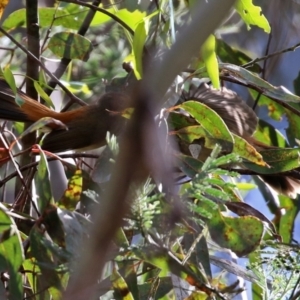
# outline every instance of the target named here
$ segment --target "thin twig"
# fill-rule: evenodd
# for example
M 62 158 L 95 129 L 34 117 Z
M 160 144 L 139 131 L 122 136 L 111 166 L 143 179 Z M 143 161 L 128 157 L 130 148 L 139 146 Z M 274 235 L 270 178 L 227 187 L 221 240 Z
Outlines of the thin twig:
M 26 184 L 23 177 L 20 169 L 18 165 L 15 161 L 11 152 L 5 140 L 1 134 L 0 136 L 1 142 L 4 146 L 7 151 L 8 151 L 8 155 L 9 155 L 14 166 L 16 171 L 16 175 L 18 175 L 21 182 L 28 195 L 31 195 L 31 193 Z
M 21 205 L 24 204 L 26 205 L 27 201 L 25 200 L 29 198 L 31 206 L 32 206 L 38 216 L 40 215 L 40 213 L 35 203 L 32 198 L 31 193 L 28 193 L 29 188 L 30 190 L 30 185 L 32 184 L 35 173 L 35 170 L 31 169 L 29 173 L 26 177 L 25 187 L 27 194 L 24 195 L 23 191 L 21 189 L 17 196 L 13 206 L 16 210 L 19 207 L 25 208 Z M 24 210 L 22 209 L 20 210 L 24 212 Z
M 159 4 L 158 0 L 154 0 L 155 5 L 157 10 L 161 12 L 160 4 Z M 161 19 L 164 25 L 165 23 L 166 25 L 166 20 L 163 15 L 164 14 L 160 13 Z
M 300 290 L 298 289 L 297 293 L 296 290 L 296 289 L 300 282 L 300 278 L 299 275 L 296 283 L 294 286 L 293 290 L 289 299 L 290 300 L 294 300 L 299 299 L 300 294 Z
M 223 75 L 219 75 L 221 79 L 226 81 L 235 83 L 252 89 L 257 91 L 260 93 L 264 94 L 264 90 L 261 88 L 257 86 L 250 83 L 245 83 L 238 80 L 232 77 L 227 76 Z M 268 95 L 267 97 L 271 99 L 275 102 L 279 104 L 288 110 L 289 110 L 295 114 L 296 115 L 300 117 L 300 111 L 295 108 L 287 103 L 277 99 L 278 98 L 273 97 Z
M 265 56 L 267 56 L 268 55 L 271 42 L 272 37 L 272 33 L 270 33 L 268 39 L 266 50 L 265 52 Z M 265 74 L 266 70 L 267 60 L 264 60 L 262 71 L 262 76 L 261 76 L 264 80 L 265 78 Z M 256 107 L 262 94 L 263 93 L 259 93 L 257 96 L 253 106 L 252 108 L 254 111 Z
M 256 176 L 264 175 L 272 177 L 273 176 L 285 176 L 292 177 L 296 179 L 300 179 L 300 174 L 299 170 L 296 169 L 288 171 L 275 173 L 276 174 L 264 174 L 247 169 L 238 169 L 232 168 L 228 169 L 226 168 L 222 168 L 224 169 L 241 174 L 242 175 L 258 175 Z
M 288 299 L 291 300 L 295 300 L 299 299 L 300 295 L 300 290 L 298 290 L 293 296 Z
M 95 158 L 95 159 L 99 158 L 99 155 L 90 154 L 86 153 L 75 153 L 71 154 L 67 154 L 58 156 L 63 159 L 72 158 L 72 159 L 81 158 Z M 20 172 L 16 171 L 7 176 L 1 180 L 0 181 L 0 187 L 1 187 L 7 182 L 13 178 L 19 175 L 19 173 Z M 19 168 L 19 171 L 22 172 L 26 170 L 30 169 L 37 166 L 39 162 L 33 162 L 29 164 L 28 164 L 25 166 Z M 49 161 L 61 160 L 56 157 L 51 157 L 46 159 Z
M 104 9 L 93 5 L 83 1 L 77 0 L 64 0 L 64 2 L 71 3 L 72 3 L 86 7 L 88 7 L 92 9 L 100 12 L 110 17 L 119 24 L 123 27 L 133 36 L 134 34 L 134 32 L 130 26 L 129 26 L 122 20 L 112 13 Z
M 44 52 L 47 41 L 49 39 L 52 29 L 53 26 L 56 19 L 57 18 L 53 17 L 45 35 L 45 39 L 44 37 L 43 42 L 41 46 L 41 53 L 43 53 Z M 58 5 L 55 10 L 55 14 L 53 15 L 55 15 L 59 7 Z
M 298 43 L 293 46 L 282 50 L 272 53 L 259 58 L 257 58 L 241 66 L 241 67 L 246 68 L 248 68 L 252 66 L 256 63 L 260 61 L 262 61 L 278 55 L 280 55 L 287 52 L 291 52 L 295 51 L 299 46 L 300 48 L 300 43 Z

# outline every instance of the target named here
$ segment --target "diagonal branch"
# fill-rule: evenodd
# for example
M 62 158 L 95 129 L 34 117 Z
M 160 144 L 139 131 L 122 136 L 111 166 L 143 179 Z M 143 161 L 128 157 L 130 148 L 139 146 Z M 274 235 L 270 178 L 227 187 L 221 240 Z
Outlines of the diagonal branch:
M 34 62 L 35 63 L 39 65 L 50 78 L 57 81 L 57 83 L 66 94 L 75 102 L 82 106 L 86 105 L 86 103 L 69 91 L 59 80 L 59 79 L 54 76 L 52 72 L 48 70 L 46 66 L 37 58 L 20 43 L 11 35 L 5 30 L 0 26 L 0 32 L 2 33 L 11 40 L 14 44 L 18 46 L 18 48 L 22 50 L 25 54 L 31 57 Z
M 93 215 L 95 221 L 92 228 L 89 240 L 85 240 L 80 262 L 76 271 L 71 279 L 64 296 L 65 300 L 71 300 L 91 299 L 96 291 L 97 280 L 106 262 L 111 245 L 111 241 L 115 235 L 130 204 L 129 187 L 135 181 L 145 179 L 149 172 L 159 176 L 160 181 L 171 194 L 173 189 L 169 170 L 171 166 L 168 160 L 170 155 L 165 151 L 166 145 L 162 143 L 161 135 L 154 121 L 154 117 L 163 101 L 162 98 L 178 73 L 184 69 L 194 54 L 198 52 L 202 44 L 221 22 L 224 18 L 233 4 L 235 0 L 219 1 L 215 0 L 207 2 L 203 0 L 197 3 L 194 8 L 195 19 L 180 32 L 177 41 L 159 63 L 150 61 L 148 65 L 151 69 L 146 70 L 143 84 L 135 87 L 132 97 L 135 110 L 125 130 L 124 137 L 120 144 L 120 152 L 110 184 L 99 206 Z M 176 206 L 175 200 L 172 204 Z M 158 164 L 160 168 L 156 170 Z
M 292 52 L 296 50 L 296 49 L 300 47 L 300 43 L 298 43 L 293 46 L 276 52 L 269 54 L 259 58 L 254 59 L 251 61 L 241 66 L 241 67 L 246 68 L 253 66 L 256 63 L 262 61 L 264 61 L 275 56 L 277 56 L 287 52 Z

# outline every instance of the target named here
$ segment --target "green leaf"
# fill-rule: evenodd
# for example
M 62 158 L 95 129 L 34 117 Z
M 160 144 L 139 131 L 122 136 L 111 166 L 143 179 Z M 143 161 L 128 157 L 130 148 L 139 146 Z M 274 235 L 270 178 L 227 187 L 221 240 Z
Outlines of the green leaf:
M 83 82 L 77 81 L 68 81 L 61 80 L 61 83 L 65 85 L 64 86 L 68 88 L 68 90 L 74 94 L 76 94 L 83 93 L 85 96 L 90 97 L 92 94 L 92 92 L 87 84 Z
M 218 62 L 215 50 L 216 46 L 216 42 L 215 37 L 214 35 L 210 35 L 202 46 L 201 49 L 201 55 L 207 69 L 207 72 L 214 88 L 218 89 L 220 88 L 219 69 Z
M 34 293 L 36 294 L 38 291 L 37 282 L 36 277 L 41 274 L 41 271 L 39 267 L 36 262 L 36 259 L 35 259 L 31 257 L 30 259 L 26 259 L 23 263 L 24 272 L 28 281 L 29 285 Z
M 252 183 L 242 182 L 238 182 L 237 184 L 236 182 L 236 186 L 239 190 L 250 191 L 248 190 L 256 189 L 257 187 L 256 185 Z
M 258 106 L 267 106 L 269 114 L 270 117 L 277 121 L 281 121 L 285 113 L 285 109 L 279 104 L 273 101 L 273 100 L 266 96 L 262 94 L 261 94 L 259 98 Z M 256 99 L 259 93 L 256 91 L 252 89 L 249 89 L 249 93 L 250 93 L 253 99 Z
M 169 132 L 170 135 L 176 134 L 182 141 L 180 144 L 180 150 L 185 154 L 191 154 L 191 150 L 189 147 L 190 144 L 195 145 L 199 144 L 199 139 L 204 138 L 205 140 L 204 145 L 200 139 L 200 147 L 204 146 L 198 154 L 196 150 L 193 156 L 197 156 L 200 161 L 204 161 L 209 156 L 211 151 L 210 149 L 214 149 L 215 145 L 218 144 L 226 151 L 230 153 L 233 149 L 233 145 L 226 140 L 221 139 L 212 137 L 201 125 L 197 125 L 195 126 L 191 126 L 185 127 L 176 131 Z M 194 143 L 192 142 L 197 141 Z
M 228 182 L 224 182 L 222 186 L 222 190 L 229 195 L 231 202 L 239 202 L 243 201 L 241 198 L 240 193 L 238 193 L 236 192 L 236 188 L 241 189 L 239 190 L 243 189 L 244 186 L 242 185 L 245 183 L 236 182 L 235 180 L 234 184 L 228 184 Z M 222 175 L 218 175 L 214 174 L 214 177 L 219 179 L 224 180 L 221 176 Z M 224 176 L 229 176 L 233 177 L 232 172 L 229 173 Z M 247 189 L 250 186 L 246 186 Z M 247 185 L 247 183 L 244 184 Z
M 191 126 L 189 127 L 194 127 L 198 131 L 199 129 L 200 133 L 198 134 L 204 134 L 207 132 L 206 136 L 209 136 L 217 141 L 219 141 L 223 149 L 230 152 L 233 146 L 233 137 L 222 118 L 214 111 L 207 106 L 199 102 L 195 101 L 188 101 L 176 107 L 184 109 L 187 112 L 202 126 L 204 130 L 201 130 L 199 125 L 198 127 Z
M 158 13 L 158 11 L 154 11 L 153 13 L 148 16 L 144 18 L 138 23 L 134 26 L 135 28 L 133 40 L 132 45 L 132 51 L 131 56 L 125 60 L 130 61 L 130 57 L 132 59 L 133 69 L 136 77 L 139 81 L 142 78 L 143 74 L 143 60 L 144 48 L 146 40 L 148 36 L 149 29 L 150 23 L 150 19 Z
M 266 163 L 270 166 L 269 168 L 256 165 L 246 162 L 242 163 L 251 170 L 252 170 L 261 174 L 274 174 L 289 171 L 299 167 L 300 165 L 299 155 L 300 149 L 294 148 L 296 149 L 279 148 L 275 148 L 277 149 L 272 149 L 260 151 L 260 153 Z
M 22 106 L 24 103 L 24 98 L 23 100 L 17 92 L 17 89 L 15 81 L 13 74 L 10 69 L 9 66 L 6 66 L 3 71 L 1 67 L 0 70 L 0 75 L 4 77 L 5 79 L 5 80 L 10 87 L 13 92 L 15 96 L 15 102 L 20 106 Z
M 291 93 L 291 92 L 282 86 L 277 87 L 272 85 L 268 82 L 259 77 L 257 74 L 251 72 L 244 68 L 235 65 L 227 64 L 219 64 L 220 68 L 225 71 L 229 73 L 230 77 L 234 78 L 238 82 L 244 83 L 245 82 L 251 86 L 255 87 L 259 90 L 262 90 L 264 95 L 268 97 L 273 98 L 281 102 L 288 102 L 300 103 L 300 97 Z
M 201 173 L 201 169 L 204 163 L 190 156 L 184 155 L 182 154 L 178 156 L 180 163 L 179 167 L 180 169 L 183 173 L 191 178 L 195 177 L 200 171 Z
M 2 25 L 3 29 L 7 31 L 10 31 L 16 28 L 21 27 L 25 27 L 26 25 L 26 11 L 24 7 L 23 9 L 17 10 L 10 14 L 5 20 Z
M 108 15 L 102 12 L 98 11 L 95 14 L 93 19 L 90 25 L 91 26 L 98 26 L 106 23 L 113 20 L 112 19 L 109 15 Z M 110 13 L 115 14 L 115 10 L 113 9 L 109 9 L 105 10 L 108 11 Z
M 3 75 L 5 79 L 5 80 L 8 84 L 12 90 L 14 94 L 17 94 L 17 89 L 14 77 L 12 72 L 9 67 L 10 66 L 6 66 L 3 71 Z
M 288 145 L 284 137 L 279 130 L 275 129 L 273 126 L 266 122 L 262 120 L 259 120 L 259 123 L 255 132 L 253 136 L 255 139 L 267 145 L 271 146 L 275 146 L 283 148 L 287 147 Z M 299 125 L 300 127 L 300 122 Z
M 255 250 L 259 245 L 262 239 L 264 231 L 264 227 L 263 223 L 258 218 L 251 216 L 233 217 L 229 217 L 224 215 L 218 210 L 211 210 L 212 217 L 207 222 L 210 234 L 213 240 L 222 247 L 228 248 L 234 252 L 239 256 L 243 256 L 248 254 Z M 200 204 L 203 205 L 204 203 Z
M 208 298 L 207 293 L 200 291 L 192 291 L 192 292 L 189 296 L 184 299 L 186 300 L 207 300 Z
M 255 300 L 262 300 L 262 296 L 265 295 L 266 289 L 265 287 L 267 284 L 264 278 L 263 279 L 263 283 L 260 281 L 262 281 L 259 277 L 259 281 L 257 283 L 253 283 L 252 286 L 252 299 Z M 249 262 L 254 265 L 261 264 L 262 264 L 262 258 L 259 251 L 254 252 L 249 254 Z
M 139 80 L 142 78 L 143 74 L 142 58 L 143 54 L 144 46 L 146 40 L 147 34 L 146 29 L 146 25 L 144 21 L 141 21 L 136 28 L 135 33 L 133 40 L 133 67 L 136 78 Z
M 128 300 L 134 300 L 132 293 L 130 291 L 126 282 L 119 272 L 114 268 L 113 271 L 112 275 L 110 277 L 111 282 L 116 294 L 119 296 L 117 299 Z
M 8 272 L 9 276 L 8 285 L 9 295 L 10 295 L 8 299 L 22 299 L 23 295 L 22 277 L 19 270 L 23 262 L 24 256 L 22 243 L 20 235 L 15 223 L 11 217 L 6 213 L 1 206 L 0 213 L 0 232 L 1 236 L 0 251 L 0 272 Z
M 260 152 L 266 162 L 270 165 L 272 170 L 271 175 L 273 171 L 278 172 L 285 172 L 299 167 L 300 165 L 299 152 L 300 154 L 300 148 L 275 148 L 277 149 L 272 149 L 261 151 Z
M 218 156 L 220 157 L 214 157 L 213 160 L 211 160 L 212 165 L 216 167 L 217 167 L 232 163 L 240 163 L 241 161 L 241 160 L 238 155 L 237 155 L 234 153 L 229 153 L 229 154 Z M 220 172 L 222 171 L 220 170 L 215 170 L 215 172 Z M 228 174 L 230 176 L 236 176 L 232 174 Z M 223 170 L 222 170 L 223 173 L 225 171 Z
M 103 183 L 109 181 L 113 169 L 114 163 L 114 156 L 110 148 L 109 147 L 105 147 L 105 148 L 101 153 L 95 164 L 92 174 L 92 180 L 98 183 Z
M 245 64 L 252 60 L 252 58 L 248 56 L 248 55 L 241 51 L 228 44 L 222 40 L 217 38 L 216 43 L 216 52 L 221 61 L 225 63 L 228 63 L 240 66 L 241 65 Z M 248 70 L 256 73 L 260 73 L 261 72 L 261 68 L 259 64 L 255 63 L 254 65 L 248 68 Z
M 278 215 L 279 219 L 279 228 L 278 232 L 279 234 L 282 238 L 282 242 L 288 244 L 292 242 L 294 234 L 295 219 L 297 215 L 299 212 L 299 208 L 297 207 L 297 203 L 288 197 L 283 195 L 279 195 L 280 205 L 280 207 L 284 208 L 285 212 L 284 214 L 280 214 Z
M 260 7 L 258 6 L 253 5 L 252 0 L 237 0 L 235 6 L 235 8 L 240 15 L 242 19 L 243 19 L 247 26 L 248 30 L 251 28 L 250 25 L 254 25 L 258 27 L 263 29 L 266 33 L 270 33 L 271 32 L 271 28 L 268 21 L 262 13 Z
M 184 266 L 179 259 L 165 249 L 163 248 L 155 247 L 152 245 L 149 247 L 144 247 L 143 251 L 136 249 L 133 250 L 134 254 L 141 259 L 156 267 L 160 269 L 160 276 L 166 276 L 170 273 L 174 274 L 180 278 L 186 281 L 190 284 L 195 286 L 199 288 L 205 288 L 204 284 L 207 282 L 207 279 L 200 269 L 196 267 L 192 268 L 192 265 L 187 262 Z
M 250 144 L 245 140 L 237 135 L 233 134 L 234 140 L 235 140 L 234 145 L 233 152 L 239 155 L 240 157 L 259 165 L 264 166 L 266 166 L 266 163 L 263 158 L 261 154 Z
M 263 214 L 258 210 L 251 206 L 246 203 L 242 202 L 226 202 L 225 204 L 229 210 L 230 210 L 234 213 L 240 216 L 253 216 L 268 224 L 269 229 L 271 229 L 274 234 L 276 234 L 276 230 L 272 222 Z
M 55 243 L 60 247 L 65 248 L 66 245 L 65 240 L 65 233 L 64 228 L 60 219 L 58 215 L 58 210 L 56 205 L 51 203 L 49 203 L 45 209 L 42 216 L 43 223 L 47 231 L 47 232 L 53 241 Z
M 53 109 L 55 108 L 53 103 L 52 102 L 51 98 L 47 95 L 38 82 L 39 81 L 34 81 L 34 86 L 39 95 L 44 99 L 48 106 L 53 108 Z
M 156 276 L 150 281 L 152 282 L 148 282 L 141 284 L 140 283 L 138 287 L 139 289 L 140 299 L 168 299 L 169 297 L 169 293 L 171 292 L 172 293 L 173 288 L 173 284 L 172 279 L 170 276 L 164 277 L 158 276 L 160 277 Z
M 188 143 L 191 143 L 196 140 L 201 138 L 206 137 L 210 142 L 205 146 L 209 147 L 209 145 L 217 143 L 216 142 L 216 140 L 210 137 L 212 136 L 200 125 L 195 125 L 193 126 L 189 126 L 185 127 L 173 132 L 170 133 L 173 134 L 177 134 L 180 138 Z
M 79 59 L 83 61 L 87 61 L 89 57 L 91 50 L 92 52 L 93 47 L 90 41 L 86 38 L 78 34 L 73 33 L 69 32 L 58 32 L 52 36 L 48 44 L 49 49 L 56 55 L 63 58 L 72 59 Z
M 89 235 L 89 231 L 91 224 L 90 220 L 82 215 L 73 210 L 73 212 L 66 210 L 58 208 L 57 210 L 58 216 L 60 220 L 63 225 L 63 227 L 65 234 L 65 238 L 64 238 L 66 246 L 66 250 L 72 257 L 76 257 L 78 254 L 78 250 L 81 246 L 82 238 L 83 238 Z
M 230 200 L 230 196 L 226 193 L 222 191 L 215 188 L 209 187 L 204 187 L 204 189 L 203 190 L 205 194 L 209 195 L 218 199 L 225 200 L 223 201 L 228 201 Z
M 139 10 L 130 11 L 127 9 L 120 9 L 115 13 L 117 17 L 123 21 L 125 23 L 133 30 L 135 31 L 139 24 L 146 16 L 146 12 L 143 12 Z
M 58 129 L 67 130 L 67 129 L 66 125 L 61 122 L 61 121 L 54 119 L 50 117 L 46 117 L 37 121 L 28 127 L 18 138 L 19 140 L 30 133 L 34 132 L 38 130 L 43 129 L 46 127 L 48 127 Z M 45 130 L 46 132 L 49 131 L 49 128 Z
M 54 7 L 52 8 L 40 7 L 38 11 L 39 17 L 39 28 L 48 28 L 51 26 L 62 26 L 66 28 L 71 29 L 78 30 L 80 27 L 89 9 L 83 7 L 78 5 L 70 4 L 63 8 L 58 8 Z M 26 26 L 26 9 L 24 8 L 15 11 L 8 16 L 5 20 L 2 26 L 6 31 L 10 31 L 16 28 Z
M 123 228 L 119 228 L 114 238 L 114 242 L 115 242 L 117 246 L 122 247 L 129 247 L 130 245 L 130 243 L 127 237 Z
M 286 115 L 289 123 L 286 131 L 288 139 L 289 142 L 291 146 L 299 146 L 300 134 L 300 129 L 299 131 L 300 125 L 300 117 L 295 114 L 295 113 L 288 110 L 286 110 Z
M 127 9 L 121 9 L 116 11 L 115 9 L 111 8 L 110 9 L 106 9 L 106 11 L 113 14 L 125 23 L 134 31 L 138 25 L 146 16 L 146 12 L 143 12 L 139 10 L 130 11 Z M 103 12 L 97 11 L 91 23 L 91 26 L 98 26 L 108 21 L 112 20 L 110 16 L 106 15 Z
M 172 111 L 169 113 L 168 120 L 168 121 L 173 129 L 176 130 L 192 125 L 196 124 L 195 123 L 191 118 L 179 112 Z
M 52 295 L 53 299 L 62 299 L 62 293 L 61 295 L 62 288 L 62 284 L 58 273 L 54 261 L 52 254 L 49 248 L 49 240 L 47 240 L 41 231 L 37 226 L 34 226 L 31 231 L 29 236 L 30 242 L 31 251 L 31 255 L 36 261 L 42 273 L 34 277 L 37 282 L 38 289 L 37 293 L 47 291 Z
M 6 66 L 3 71 L 0 67 L 0 71 L 1 75 L 5 78 L 5 80 L 12 90 L 15 95 L 15 102 L 20 106 L 22 106 L 24 103 L 24 101 L 17 92 L 17 89 L 14 77 L 12 72 L 11 71 L 9 66 Z
M 54 198 L 53 200 L 50 182 L 49 166 L 48 165 L 47 159 L 43 151 L 40 151 L 40 160 L 38 166 L 38 171 L 35 177 L 36 179 L 36 187 L 38 198 L 38 203 L 39 211 L 40 213 L 44 213 L 45 209 L 47 208 L 49 204 L 54 203 Z

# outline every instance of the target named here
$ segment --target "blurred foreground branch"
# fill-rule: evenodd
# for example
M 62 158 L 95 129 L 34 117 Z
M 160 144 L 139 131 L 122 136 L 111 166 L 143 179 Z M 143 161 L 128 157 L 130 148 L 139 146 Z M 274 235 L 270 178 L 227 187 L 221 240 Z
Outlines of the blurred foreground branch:
M 160 138 L 160 134 L 154 121 L 154 117 L 162 103 L 162 98 L 178 73 L 185 68 L 193 55 L 197 53 L 205 40 L 217 27 L 226 16 L 234 3 L 234 0 L 220 2 L 216 0 L 207 2 L 201 0 L 195 8 L 195 14 L 191 23 L 181 31 L 176 42 L 160 63 L 149 62 L 149 66 L 153 65 L 152 70 L 147 70 L 142 84 L 135 88 L 132 101 L 135 108 L 135 112 L 128 125 L 120 145 L 120 152 L 112 178 L 110 186 L 105 196 L 94 215 L 94 223 L 89 240 L 81 247 L 82 253 L 78 268 L 71 279 L 64 298 L 74 300 L 91 299 L 95 291 L 97 280 L 106 262 L 112 239 L 115 235 L 130 204 L 128 192 L 130 185 L 133 181 L 143 181 L 151 173 L 164 180 L 168 190 L 173 190 L 168 175 L 169 164 Z M 158 171 L 156 167 L 160 166 Z

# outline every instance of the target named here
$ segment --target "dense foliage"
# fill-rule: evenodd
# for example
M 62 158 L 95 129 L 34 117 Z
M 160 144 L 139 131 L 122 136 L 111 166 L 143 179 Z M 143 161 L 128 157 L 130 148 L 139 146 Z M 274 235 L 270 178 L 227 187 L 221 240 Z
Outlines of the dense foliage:
M 83 101 L 91 103 L 107 91 L 119 91 L 130 94 L 132 107 L 121 112 L 129 121 L 120 139 L 107 133 L 107 146 L 99 150 L 58 155 L 42 150 L 43 142 L 35 138 L 48 126 L 53 127 L 56 121 L 49 118 L 25 125 L 19 122 L 5 122 L 1 128 L 1 147 L 0 264 L 1 270 L 0 299 L 232 299 L 241 292 L 251 299 L 297 299 L 300 293 L 299 278 L 299 247 L 293 232 L 299 208 L 297 194 L 270 192 L 269 185 L 276 176 L 288 176 L 297 184 L 299 179 L 299 107 L 300 97 L 281 86 L 274 86 L 265 79 L 266 60 L 297 48 L 292 46 L 274 54 L 267 48 L 265 57 L 253 59 L 247 50 L 234 48 L 224 37 L 225 28 L 248 28 L 248 34 L 255 28 L 270 34 L 271 28 L 260 7 L 249 1 L 237 0 L 230 12 L 221 2 L 219 10 L 227 13 L 227 20 L 217 20 L 211 31 L 203 28 L 204 44 L 198 36 L 183 45 L 181 37 L 196 25 L 205 27 L 213 17 L 198 18 L 202 9 L 217 1 L 129 1 L 55 1 L 52 6 L 40 6 L 39 1 L 28 1 L 24 7 L 10 13 L 0 25 L 1 76 L 9 85 L 20 108 L 24 104 L 16 89 L 26 84 L 26 94 L 33 98 L 40 98 L 46 106 L 64 110 Z M 277 121 L 285 119 L 288 131 L 282 133 L 266 120 L 244 119 L 240 129 L 234 129 L 232 120 L 240 107 L 224 102 L 210 103 L 211 97 L 221 100 L 232 96 L 236 104 L 244 101 L 229 89 L 243 87 L 253 106 L 267 107 L 269 117 Z M 243 201 L 255 189 L 259 189 L 260 200 L 253 206 Z M 253 112 L 241 104 L 242 113 L 252 116 Z M 263 202 L 269 211 L 267 216 L 261 208 Z M 9 1 L 0 1 L 2 10 Z M 53 160 L 58 164 L 53 170 Z M 0 102 L 4 94 L 0 90 Z

